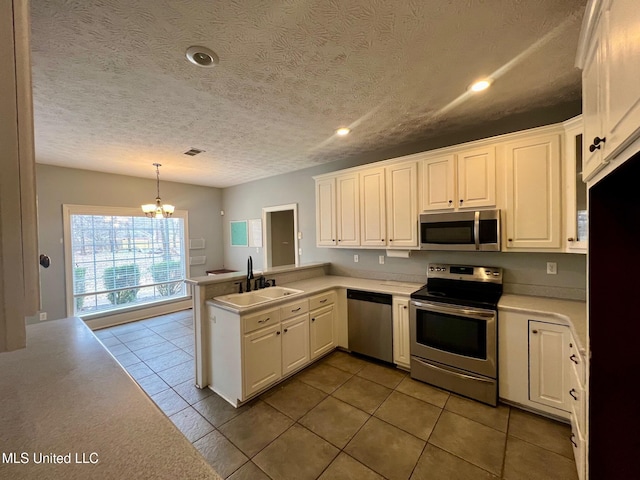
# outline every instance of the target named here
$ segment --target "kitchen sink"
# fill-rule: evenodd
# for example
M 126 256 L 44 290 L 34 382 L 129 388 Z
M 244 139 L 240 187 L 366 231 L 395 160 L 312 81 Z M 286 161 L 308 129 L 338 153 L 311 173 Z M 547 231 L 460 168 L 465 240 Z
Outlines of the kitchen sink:
M 264 303 L 299 293 L 303 293 L 303 291 L 295 289 L 276 286 L 278 287 L 270 287 L 250 292 L 231 294 L 215 297 L 214 300 L 238 308 L 251 306 Z

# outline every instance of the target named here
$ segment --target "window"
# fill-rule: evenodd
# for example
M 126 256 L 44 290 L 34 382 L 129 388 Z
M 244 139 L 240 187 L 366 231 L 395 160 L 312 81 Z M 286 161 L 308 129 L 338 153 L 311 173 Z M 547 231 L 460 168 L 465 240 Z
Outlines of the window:
M 185 281 L 187 273 L 185 238 L 187 216 L 185 211 L 176 211 L 172 218 L 158 219 L 145 217 L 140 210 L 133 208 L 101 207 L 64 205 L 65 244 L 67 287 L 67 314 L 86 318 L 110 312 L 123 310 L 187 297 Z

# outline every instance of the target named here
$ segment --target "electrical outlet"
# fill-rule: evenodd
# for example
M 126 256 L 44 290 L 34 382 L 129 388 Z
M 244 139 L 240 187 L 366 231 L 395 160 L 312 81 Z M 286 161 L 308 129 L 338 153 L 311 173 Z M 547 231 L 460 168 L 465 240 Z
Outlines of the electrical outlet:
M 557 263 L 555 262 L 547 262 L 547 274 L 553 274 L 553 275 L 557 274 Z
M 384 264 L 385 262 L 385 257 L 384 255 L 380 255 L 379 258 L 379 264 Z
M 46 321 L 47 319 L 47 313 L 45 312 L 40 312 L 39 315 L 39 320 L 42 321 Z
M 355 254 L 354 253 L 353 259 L 354 263 L 358 263 L 359 261 L 359 255 Z

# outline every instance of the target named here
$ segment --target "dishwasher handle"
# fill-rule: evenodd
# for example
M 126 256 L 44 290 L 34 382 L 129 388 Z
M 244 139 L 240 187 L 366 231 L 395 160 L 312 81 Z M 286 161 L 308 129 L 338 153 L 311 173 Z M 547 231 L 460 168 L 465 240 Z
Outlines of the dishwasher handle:
M 352 300 L 356 300 L 368 302 L 388 305 L 392 305 L 392 295 L 375 292 L 363 291 L 347 289 L 347 299 Z

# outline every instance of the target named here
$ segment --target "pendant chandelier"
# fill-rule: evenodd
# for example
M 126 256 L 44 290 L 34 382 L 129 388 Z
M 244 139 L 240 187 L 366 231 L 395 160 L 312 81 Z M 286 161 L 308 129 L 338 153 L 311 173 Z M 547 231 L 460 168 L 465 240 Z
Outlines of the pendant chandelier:
M 156 167 L 157 187 L 157 196 L 154 204 L 146 204 L 141 207 L 144 213 L 147 217 L 156 218 L 166 218 L 171 217 L 174 212 L 175 208 L 173 205 L 166 204 L 162 204 L 160 196 L 159 179 L 159 168 L 162 164 L 156 163 L 152 164 Z

